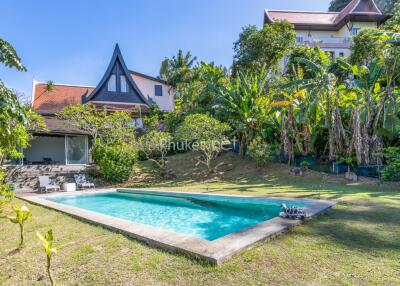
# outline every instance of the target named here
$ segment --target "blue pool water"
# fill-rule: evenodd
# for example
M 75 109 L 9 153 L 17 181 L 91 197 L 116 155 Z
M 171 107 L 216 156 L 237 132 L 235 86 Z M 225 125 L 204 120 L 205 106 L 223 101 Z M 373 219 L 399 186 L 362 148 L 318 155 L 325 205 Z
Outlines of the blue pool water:
M 279 216 L 281 202 L 293 206 L 291 201 L 268 199 L 260 199 L 237 197 L 172 193 L 151 193 L 138 191 L 134 193 L 109 193 L 85 195 L 52 197 L 47 199 L 54 202 L 100 213 L 111 216 L 183 234 L 208 240 L 214 240 L 229 234 L 254 226 L 259 223 Z M 300 207 L 306 207 L 308 202 L 300 201 L 294 204 Z

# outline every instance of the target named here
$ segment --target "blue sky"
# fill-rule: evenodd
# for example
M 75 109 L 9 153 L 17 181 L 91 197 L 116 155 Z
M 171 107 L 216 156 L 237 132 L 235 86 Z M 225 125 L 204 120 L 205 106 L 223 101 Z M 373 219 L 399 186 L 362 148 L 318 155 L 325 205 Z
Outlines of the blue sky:
M 128 68 L 154 76 L 158 75 L 160 63 L 164 57 L 175 55 L 178 49 L 189 50 L 201 60 L 210 61 L 227 66 L 232 63 L 233 43 L 244 25 L 253 24 L 262 27 L 263 9 L 327 10 L 330 0 L 173 0 L 166 1 L 158 0 L 116 0 L 112 1 L 94 0 L 70 0 L 58 1 L 46 0 L 24 1 L 5 1 L 1 3 L 2 15 L 0 19 L 0 37 L 12 43 L 29 72 L 22 73 L 0 66 L 0 77 L 9 87 L 30 95 L 33 77 L 39 81 L 51 80 L 56 83 L 64 83 L 86 85 L 96 85 L 104 73 L 112 54 L 115 43 L 119 43 Z

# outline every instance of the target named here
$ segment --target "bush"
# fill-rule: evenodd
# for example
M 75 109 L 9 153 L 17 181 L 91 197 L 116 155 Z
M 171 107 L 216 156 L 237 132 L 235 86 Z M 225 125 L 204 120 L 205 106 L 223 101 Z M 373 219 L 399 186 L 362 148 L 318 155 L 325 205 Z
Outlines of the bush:
M 381 173 L 382 175 L 382 179 L 388 181 L 400 181 L 400 148 L 396 147 L 389 147 L 384 150 L 384 156 L 386 160 L 386 164 L 383 169 Z
M 106 145 L 100 144 L 96 145 L 93 151 L 93 157 L 99 168 L 100 173 L 105 179 L 116 182 L 122 182 L 128 180 L 132 172 L 134 164 L 136 163 L 138 157 L 136 149 L 132 146 L 128 144 L 124 143 L 119 143 L 111 145 Z
M 259 166 L 266 164 L 271 155 L 271 149 L 268 145 L 261 142 L 261 140 L 253 140 L 249 145 L 247 151 L 250 158 L 257 162 L 258 167 Z
M 303 161 L 300 163 L 300 167 L 302 167 L 304 169 L 309 169 L 311 167 L 311 163 L 310 163 L 307 161 Z

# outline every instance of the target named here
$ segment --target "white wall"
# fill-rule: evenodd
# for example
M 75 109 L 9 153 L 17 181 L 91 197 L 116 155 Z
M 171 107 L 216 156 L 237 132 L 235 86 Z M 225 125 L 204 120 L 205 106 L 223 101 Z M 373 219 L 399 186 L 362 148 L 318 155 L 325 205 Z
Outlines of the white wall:
M 345 24 L 339 31 L 312 31 L 314 30 L 306 31 L 301 30 L 297 31 L 295 35 L 303 37 L 303 41 L 307 41 L 309 39 L 309 35 L 311 35 L 311 39 L 318 40 L 320 37 L 322 42 L 326 41 L 327 42 L 334 42 L 336 37 L 339 42 L 347 38 L 352 38 L 351 32 Z M 349 48 L 341 48 L 334 47 L 330 48 L 322 48 L 322 50 L 335 53 L 335 57 L 338 57 L 342 52 L 345 57 L 349 56 L 351 52 Z M 351 22 L 352 28 L 361 28 L 359 29 L 368 28 L 377 28 L 377 23 L 371 22 Z M 350 47 L 350 42 L 349 45 Z
M 302 36 L 306 41 L 306 39 L 310 33 L 313 38 L 317 38 L 321 37 L 325 38 L 336 37 L 351 37 L 351 33 L 346 25 L 344 25 L 340 30 L 336 31 L 317 31 L 309 30 L 311 31 L 304 30 L 300 30 L 296 31 L 297 36 Z M 377 28 L 377 23 L 371 22 L 351 22 L 353 28 Z
M 158 81 L 153 80 L 133 74 L 132 75 L 133 79 L 141 91 L 146 97 L 150 98 L 157 103 L 161 110 L 168 111 L 174 111 L 174 99 L 173 92 L 168 85 L 162 83 Z M 155 96 L 155 85 L 162 85 L 162 96 Z

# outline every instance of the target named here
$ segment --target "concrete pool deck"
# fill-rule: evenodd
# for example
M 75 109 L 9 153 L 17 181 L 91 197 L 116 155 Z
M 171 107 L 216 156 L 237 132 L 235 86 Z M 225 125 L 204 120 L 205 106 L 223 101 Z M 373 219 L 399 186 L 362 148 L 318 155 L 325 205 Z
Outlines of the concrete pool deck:
M 64 192 L 45 194 L 21 193 L 16 194 L 17 197 L 28 202 L 65 213 L 84 221 L 96 224 L 121 233 L 127 236 L 144 242 L 152 246 L 158 247 L 170 251 L 181 252 L 204 259 L 215 265 L 219 265 L 240 251 L 250 248 L 255 243 L 273 238 L 287 231 L 293 227 L 302 224 L 304 221 L 285 219 L 278 217 L 268 220 L 249 228 L 220 238 L 212 241 L 199 238 L 186 236 L 178 233 L 134 222 L 79 208 L 57 203 L 47 199 L 52 197 L 84 195 L 119 192 L 129 193 L 134 190 L 124 189 L 101 189 L 103 190 L 87 191 Z M 156 191 L 152 190 L 136 189 L 133 192 L 181 194 L 219 196 L 226 196 L 239 198 L 256 199 L 282 199 L 295 202 L 305 201 L 311 203 L 306 209 L 308 219 L 333 207 L 335 203 L 330 201 L 322 200 L 298 199 L 278 197 L 257 197 L 237 195 L 227 195 L 181 192 Z

